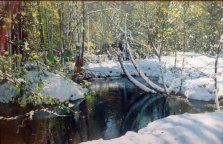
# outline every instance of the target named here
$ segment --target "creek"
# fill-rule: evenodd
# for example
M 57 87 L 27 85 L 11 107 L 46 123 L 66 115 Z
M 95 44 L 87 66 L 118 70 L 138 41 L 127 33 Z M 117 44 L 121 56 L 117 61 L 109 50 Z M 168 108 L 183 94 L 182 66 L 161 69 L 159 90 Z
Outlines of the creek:
M 93 81 L 90 87 L 91 90 L 96 92 L 94 96 L 86 96 L 85 100 L 75 101 L 76 106 L 72 108 L 74 114 L 64 117 L 59 117 L 42 111 L 35 113 L 32 120 L 17 119 L 8 121 L 0 120 L 0 144 L 68 144 L 75 144 L 84 141 L 93 140 L 101 138 L 106 139 L 112 139 L 123 135 L 128 131 L 137 131 L 145 126 L 152 121 L 172 115 L 186 113 L 195 113 L 199 112 L 214 111 L 214 105 L 207 102 L 191 100 L 187 101 L 183 98 L 179 97 L 165 97 L 161 95 L 153 94 L 146 94 L 137 88 L 125 78 L 108 78 L 106 79 L 98 79 Z M 12 116 L 25 113 L 28 109 L 21 108 L 12 104 L 0 104 L 0 116 Z M 66 110 L 60 110 L 57 106 L 50 109 L 62 114 L 66 114 Z

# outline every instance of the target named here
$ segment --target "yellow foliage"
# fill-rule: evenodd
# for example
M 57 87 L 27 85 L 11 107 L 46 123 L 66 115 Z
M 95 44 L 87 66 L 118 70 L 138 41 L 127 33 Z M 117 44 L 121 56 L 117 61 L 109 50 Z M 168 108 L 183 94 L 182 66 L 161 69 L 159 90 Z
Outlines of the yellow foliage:
M 31 58 L 34 60 L 38 58 L 38 55 L 36 53 L 32 52 L 30 55 L 30 59 Z
M 9 52 L 8 51 L 4 51 L 3 54 L 4 56 L 8 56 Z
M 33 17 L 36 17 L 37 15 L 34 11 L 32 14 Z
M 8 27 L 10 26 L 4 25 L 1 27 L 6 30 L 10 30 L 12 28 Z
M 3 17 L 3 21 L 5 21 L 7 23 L 11 23 L 13 21 L 9 18 L 5 17 L 4 19 Z
M 21 13 L 22 16 L 25 16 L 26 14 L 23 10 Z
M 84 42 L 84 47 L 91 48 L 91 47 L 95 47 L 95 45 L 91 42 Z

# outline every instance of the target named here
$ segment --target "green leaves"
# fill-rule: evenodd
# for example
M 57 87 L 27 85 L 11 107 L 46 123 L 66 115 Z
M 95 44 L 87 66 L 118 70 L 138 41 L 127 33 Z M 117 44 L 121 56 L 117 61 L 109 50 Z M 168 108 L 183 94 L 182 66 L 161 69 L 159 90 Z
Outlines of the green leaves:
M 56 59 L 55 60 L 55 55 L 51 52 L 47 54 L 47 58 L 50 62 L 54 62 Z
M 38 81 L 36 89 L 38 91 L 42 91 L 43 89 L 44 83 L 42 81 Z
M 36 53 L 32 52 L 33 53 L 30 53 L 28 60 L 31 61 L 35 60 L 39 57 L 38 56 Z
M 66 58 L 64 59 L 69 58 L 73 55 L 72 54 L 70 51 L 66 50 L 62 53 L 62 58 Z
M 23 44 L 23 41 L 21 40 L 15 40 L 15 42 L 14 43 L 18 46 Z
M 21 13 L 22 16 L 25 16 L 26 14 L 25 10 L 24 12 L 23 10 Z
M 85 88 L 89 87 L 91 83 L 89 81 L 85 80 L 83 80 L 82 83 L 82 87 Z
M 42 96 L 32 92 L 29 93 L 25 96 L 21 98 L 20 98 L 18 102 L 21 107 L 25 107 L 29 104 L 33 105 L 35 106 L 44 104 L 49 105 L 53 105 L 59 103 L 57 100 L 49 96 Z

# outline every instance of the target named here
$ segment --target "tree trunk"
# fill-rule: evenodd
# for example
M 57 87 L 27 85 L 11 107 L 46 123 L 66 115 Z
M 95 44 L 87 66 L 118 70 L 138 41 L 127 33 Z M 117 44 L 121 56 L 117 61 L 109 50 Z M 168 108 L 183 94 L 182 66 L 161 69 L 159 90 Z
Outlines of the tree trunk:
M 43 51 L 44 43 L 44 37 L 43 30 L 42 21 L 42 17 L 40 5 L 40 1 L 37 1 L 38 8 L 38 12 L 39 16 L 38 15 L 39 25 L 40 39 L 40 46 Z
M 64 52 L 65 46 L 65 39 L 64 41 L 65 33 L 64 35 L 65 31 L 65 21 L 63 13 L 63 11 L 62 11 L 64 7 L 63 6 L 63 2 L 59 2 L 58 7 L 59 20 L 60 26 L 60 36 L 61 40 L 60 38 L 61 53 L 61 62 L 63 66 L 64 64 L 64 58 L 62 56 Z
M 118 56 L 118 59 L 121 66 L 123 70 L 123 71 L 126 75 L 129 80 L 136 86 L 142 90 L 146 92 L 156 93 L 156 91 L 154 91 L 154 90 L 147 87 L 143 84 L 138 81 L 130 75 L 130 74 L 124 66 L 122 60 L 120 56 Z
M 76 49 L 79 43 L 79 39 L 78 28 L 78 8 L 77 1 L 75 1 L 74 11 L 74 15 L 75 27 L 75 35 L 76 41 L 75 39 Z
M 88 47 L 87 52 L 88 53 L 89 53 L 90 47 L 89 42 L 90 44 L 90 16 L 88 14 L 87 19 L 87 34 L 88 38 L 87 39 L 88 45 L 87 49 Z
M 49 38 L 49 34 L 48 21 L 49 21 L 48 18 L 47 13 L 47 9 L 45 9 L 45 19 L 46 31 L 45 29 L 46 33 L 45 36 L 46 34 L 46 39 L 47 43 L 46 41 L 47 45 L 47 48 L 51 47 L 49 45 L 49 40 L 50 42 Z
M 82 2 L 82 15 L 81 30 L 82 38 L 81 53 L 81 57 L 83 60 L 84 56 L 85 48 L 84 48 L 85 34 L 85 27 L 84 29 L 85 21 L 85 5 L 83 0 Z
M 131 50 L 128 42 L 127 31 L 127 17 L 126 15 L 125 28 L 125 42 L 126 46 L 125 47 L 127 48 L 125 48 L 128 53 L 129 53 L 129 57 L 134 67 L 138 73 L 139 75 L 151 88 L 156 90 L 157 91 L 162 93 L 165 92 L 165 89 L 162 88 L 154 83 L 140 70 L 137 66 L 133 58 Z
M 215 100 L 217 108 L 217 110 L 221 110 L 220 109 L 218 98 L 218 84 L 216 83 L 218 83 L 217 79 L 218 73 L 218 62 L 220 51 L 220 44 L 217 49 L 217 55 L 215 61 L 215 79 L 214 77 L 215 84 L 216 96 Z
M 215 88 L 216 92 L 215 90 L 216 94 L 215 101 L 216 102 L 217 110 L 220 110 L 220 107 L 218 97 L 219 96 L 218 93 L 218 78 L 217 80 L 218 72 L 218 63 L 219 55 L 221 51 L 221 47 L 223 43 L 222 44 L 221 37 L 223 37 L 223 22 L 221 22 L 222 27 L 221 28 L 221 32 L 222 36 L 221 34 L 220 39 L 219 45 L 217 49 L 217 55 L 215 61 L 215 79 L 214 77 L 215 84 Z M 223 2 L 221 2 L 221 10 L 223 13 Z M 223 15 L 222 18 L 223 20 Z

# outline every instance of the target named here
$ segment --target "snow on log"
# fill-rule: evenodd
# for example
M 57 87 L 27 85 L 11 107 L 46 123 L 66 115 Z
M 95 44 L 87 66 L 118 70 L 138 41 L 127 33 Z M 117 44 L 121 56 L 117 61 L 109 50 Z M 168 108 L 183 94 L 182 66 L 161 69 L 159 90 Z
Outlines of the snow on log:
M 134 67 L 138 73 L 141 78 L 142 76 L 143 81 L 144 79 L 146 83 L 152 88 L 159 92 L 165 93 L 163 92 L 165 92 L 164 88 L 161 87 L 152 82 L 143 72 L 139 69 L 134 60 L 132 54 L 130 47 L 129 49 L 129 45 L 127 42 L 127 51 L 128 49 L 130 59 Z
M 154 90 L 147 87 L 143 84 L 138 81 L 130 75 L 130 74 L 124 66 L 122 61 L 120 57 L 118 59 L 123 70 L 126 75 L 131 82 L 135 85 L 142 90 L 146 92 L 156 93 L 156 91 L 154 91 Z

